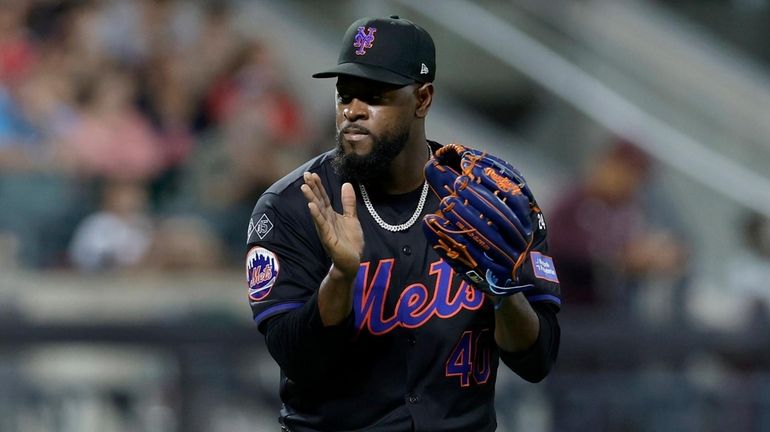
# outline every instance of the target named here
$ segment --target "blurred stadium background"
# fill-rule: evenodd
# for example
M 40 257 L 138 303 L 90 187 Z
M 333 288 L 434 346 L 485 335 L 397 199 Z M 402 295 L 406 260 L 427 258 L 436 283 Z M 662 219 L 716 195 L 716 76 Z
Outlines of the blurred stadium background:
M 523 170 L 549 219 L 553 247 L 567 300 L 561 314 L 564 341 L 558 366 L 544 383 L 532 386 L 502 371 L 497 390 L 500 431 L 770 431 L 770 97 L 770 2 L 766 0 L 607 0 L 363 1 L 1 0 L 0 5 L 0 432 L 227 432 L 277 430 L 277 372 L 250 320 L 241 265 L 248 216 L 260 191 L 298 163 L 333 145 L 332 82 L 312 80 L 310 74 L 334 63 L 341 33 L 356 17 L 398 14 L 425 26 L 437 40 L 438 62 L 435 103 L 428 123 L 429 137 L 444 142 L 458 141 L 500 154 Z

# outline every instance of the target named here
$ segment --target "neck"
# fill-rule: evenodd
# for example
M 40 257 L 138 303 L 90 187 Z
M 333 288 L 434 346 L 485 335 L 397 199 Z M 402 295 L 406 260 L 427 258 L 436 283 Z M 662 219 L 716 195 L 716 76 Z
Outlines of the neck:
M 416 134 L 415 138 L 410 140 L 399 155 L 393 160 L 390 166 L 390 175 L 388 181 L 382 183 L 376 186 L 380 191 L 389 194 L 401 194 L 410 192 L 422 186 L 425 180 L 424 175 L 424 167 L 430 156 L 427 142 L 424 133 Z

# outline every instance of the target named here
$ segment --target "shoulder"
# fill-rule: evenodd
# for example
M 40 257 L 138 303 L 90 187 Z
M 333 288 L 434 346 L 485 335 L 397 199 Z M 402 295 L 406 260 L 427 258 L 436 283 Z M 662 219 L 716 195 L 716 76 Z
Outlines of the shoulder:
M 282 205 L 288 205 L 296 201 L 303 205 L 306 204 L 299 188 L 304 183 L 303 176 L 305 172 L 317 173 L 322 179 L 327 187 L 336 182 L 339 183 L 339 179 L 331 164 L 335 150 L 330 150 L 315 157 L 304 163 L 271 185 L 261 196 L 257 204 L 264 202 L 273 205 L 280 203 Z
M 307 203 L 299 187 L 304 183 L 303 172 L 317 173 L 321 178 L 327 191 L 339 189 L 341 183 L 331 164 L 334 154 L 333 150 L 319 155 L 303 164 L 271 185 L 258 199 L 251 215 L 248 233 L 248 242 L 263 240 L 263 236 L 254 237 L 254 233 L 258 233 L 258 227 L 269 230 L 275 222 L 282 221 L 285 226 L 293 226 L 311 223 L 307 209 Z
M 298 167 L 274 183 L 265 192 L 265 194 L 278 195 L 284 195 L 303 182 L 303 176 L 304 172 L 318 173 L 323 178 L 328 174 L 336 175 L 331 164 L 334 154 L 334 150 L 330 150 L 311 159 Z

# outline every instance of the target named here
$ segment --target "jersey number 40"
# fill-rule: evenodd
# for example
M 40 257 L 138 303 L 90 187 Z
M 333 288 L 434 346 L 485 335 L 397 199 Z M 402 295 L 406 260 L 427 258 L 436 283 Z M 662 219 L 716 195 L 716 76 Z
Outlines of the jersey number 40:
M 474 331 L 465 331 L 451 353 L 446 363 L 446 367 L 445 372 L 446 376 L 459 376 L 461 387 L 467 387 L 471 385 L 471 378 L 477 384 L 483 384 L 487 382 L 490 376 L 491 371 L 490 362 L 490 349 L 489 345 L 490 333 L 490 329 L 483 329 L 474 335 Z

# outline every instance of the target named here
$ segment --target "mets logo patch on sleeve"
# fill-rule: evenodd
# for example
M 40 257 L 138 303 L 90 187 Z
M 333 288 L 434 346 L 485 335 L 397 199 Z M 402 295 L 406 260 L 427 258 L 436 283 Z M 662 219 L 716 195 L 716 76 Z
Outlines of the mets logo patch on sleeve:
M 551 257 L 533 251 L 530 254 L 535 277 L 557 283 L 559 282 L 555 267 Z
M 269 293 L 279 273 L 280 268 L 278 260 L 274 253 L 262 247 L 254 246 L 248 253 L 246 259 L 246 276 L 249 293 L 249 299 L 253 301 L 259 301 L 265 298 Z

